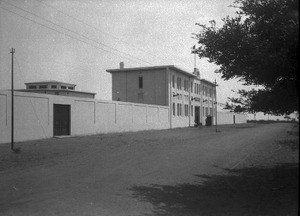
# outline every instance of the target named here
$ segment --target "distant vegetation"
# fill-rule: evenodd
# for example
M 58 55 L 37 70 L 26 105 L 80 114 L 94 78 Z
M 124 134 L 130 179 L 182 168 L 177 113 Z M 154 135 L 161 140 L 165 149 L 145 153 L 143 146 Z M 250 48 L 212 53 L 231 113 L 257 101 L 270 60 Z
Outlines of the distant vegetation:
M 260 123 L 264 124 L 273 123 L 288 123 L 295 122 L 299 123 L 300 122 L 295 120 L 297 119 L 285 120 L 281 120 L 277 119 L 279 120 L 247 120 L 247 123 Z

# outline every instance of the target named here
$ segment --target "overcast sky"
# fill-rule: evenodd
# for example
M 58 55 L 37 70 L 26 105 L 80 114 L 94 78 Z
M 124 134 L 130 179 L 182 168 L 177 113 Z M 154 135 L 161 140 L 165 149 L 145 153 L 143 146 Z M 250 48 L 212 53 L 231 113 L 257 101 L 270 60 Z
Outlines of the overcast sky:
M 51 80 L 63 81 L 77 84 L 77 90 L 97 93 L 96 98 L 100 99 L 111 100 L 111 75 L 105 70 L 118 68 L 121 61 L 125 63 L 125 67 L 136 67 L 162 65 L 174 65 L 192 73 L 194 65 L 194 57 L 191 53 L 191 47 L 197 42 L 191 35 L 200 31 L 195 23 L 207 24 L 211 20 L 215 19 L 219 27 L 222 23 L 221 19 L 228 15 L 235 16 L 235 10 L 230 6 L 234 0 L 191 0 L 187 1 L 177 0 L 93 0 L 0 0 L 0 89 L 10 89 L 11 54 L 10 49 L 15 47 L 15 88 L 25 88 L 24 82 Z M 197 59 L 196 63 L 200 71 L 201 77 L 212 81 L 216 79 L 219 84 L 218 91 L 218 102 L 225 103 L 228 96 L 235 96 L 232 91 L 244 87 L 235 80 L 223 81 L 218 74 L 213 73 L 217 66 L 209 63 L 206 59 Z

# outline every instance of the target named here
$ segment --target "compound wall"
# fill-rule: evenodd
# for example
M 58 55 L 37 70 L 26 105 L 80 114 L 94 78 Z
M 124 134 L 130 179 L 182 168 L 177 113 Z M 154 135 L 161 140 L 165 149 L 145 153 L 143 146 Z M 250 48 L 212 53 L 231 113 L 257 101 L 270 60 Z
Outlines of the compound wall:
M 241 114 L 230 112 L 218 112 L 217 118 L 218 122 L 216 122 L 220 125 L 225 124 L 238 124 L 247 123 L 247 116 L 245 114 Z
M 14 92 L 14 141 L 20 141 L 33 140 L 53 137 L 53 104 L 59 104 L 70 105 L 71 109 L 71 122 L 70 120 L 71 135 L 81 135 L 116 132 L 134 131 L 156 129 L 165 129 L 170 128 L 169 108 L 165 106 L 148 105 L 123 102 L 98 100 L 63 96 L 48 95 L 44 94 L 18 92 Z M 11 141 L 11 91 L 0 91 L 0 143 L 6 143 Z

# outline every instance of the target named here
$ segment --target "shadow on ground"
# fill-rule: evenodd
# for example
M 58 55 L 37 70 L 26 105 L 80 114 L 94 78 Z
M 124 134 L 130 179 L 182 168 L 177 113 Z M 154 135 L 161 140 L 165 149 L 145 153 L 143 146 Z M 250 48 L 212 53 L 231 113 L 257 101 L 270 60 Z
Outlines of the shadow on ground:
M 133 197 L 145 202 L 149 202 L 155 207 L 151 215 L 165 216 L 170 215 L 174 216 L 207 215 L 213 216 L 230 215 L 248 216 L 253 215 L 280 215 L 285 216 L 298 215 L 298 186 L 299 164 L 282 164 L 271 168 L 256 168 L 258 167 L 230 170 L 224 170 L 225 175 L 214 175 L 210 176 L 204 175 L 196 175 L 201 183 L 193 184 L 179 184 L 174 186 L 164 185 L 136 186 L 132 186 Z

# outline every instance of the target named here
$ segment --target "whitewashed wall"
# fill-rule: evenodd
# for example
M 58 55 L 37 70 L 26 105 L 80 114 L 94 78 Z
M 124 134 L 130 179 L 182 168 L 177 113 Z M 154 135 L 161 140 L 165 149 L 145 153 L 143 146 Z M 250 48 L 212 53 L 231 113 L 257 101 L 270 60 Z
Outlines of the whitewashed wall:
M 15 92 L 15 118 L 14 123 L 15 127 L 14 132 L 15 141 L 22 141 L 40 139 L 53 137 L 53 104 L 62 104 L 71 105 L 71 135 L 80 135 L 115 132 L 132 131 L 156 129 L 165 129 L 170 128 L 169 115 L 169 108 L 165 106 L 161 106 L 110 101 L 88 99 L 31 93 L 19 92 Z M 10 142 L 11 136 L 11 91 L 0 91 L 0 143 L 5 143 Z
M 220 125 L 225 124 L 236 124 L 247 123 L 247 116 L 245 114 L 241 114 L 229 112 L 218 112 L 217 118 L 218 122 L 216 122 Z M 235 121 L 234 123 L 234 119 L 235 117 Z

